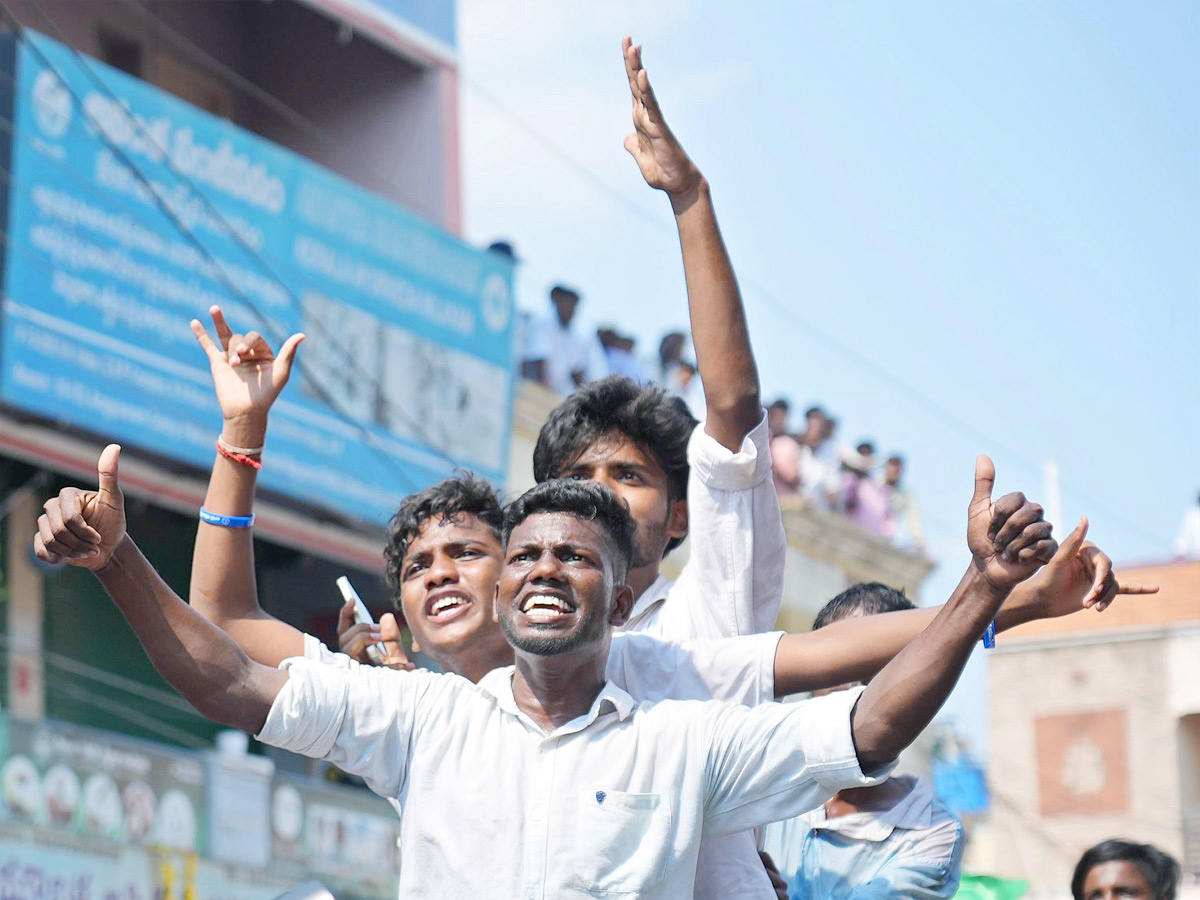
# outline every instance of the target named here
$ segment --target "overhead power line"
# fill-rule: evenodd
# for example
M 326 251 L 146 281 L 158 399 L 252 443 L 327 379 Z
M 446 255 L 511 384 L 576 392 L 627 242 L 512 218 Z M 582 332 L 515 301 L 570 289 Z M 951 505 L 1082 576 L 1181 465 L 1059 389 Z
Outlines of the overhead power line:
M 923 391 L 901 379 L 871 356 L 856 349 L 798 312 L 752 275 L 741 273 L 738 279 L 781 318 L 799 331 L 807 334 L 872 376 L 928 415 L 974 443 L 1001 451 L 1039 477 L 1042 465 L 1014 446 L 993 436 L 935 400 Z M 674 228 L 670 223 L 630 197 L 515 111 L 489 90 L 460 72 L 460 79 L 466 87 L 494 108 L 545 151 L 555 157 L 632 216 L 674 237 Z M 212 56 L 137 0 L 122 0 L 208 71 L 258 100 L 297 128 L 329 145 L 339 140 L 298 111 Z M 1064 479 L 1063 486 L 1094 510 L 1103 514 L 1129 532 L 1160 545 L 1169 544 L 1168 538 L 1126 517 L 1111 506 Z M 403 189 L 384 176 L 380 180 L 400 193 Z
M 135 161 L 109 139 L 103 129 L 97 128 L 97 132 L 108 148 L 136 177 L 175 230 L 193 245 L 210 264 L 218 280 L 229 295 L 240 303 L 254 315 L 263 331 L 275 342 L 283 341 L 283 335 L 275 333 L 270 319 L 227 276 L 219 261 L 158 195 L 148 178 Z M 420 438 L 432 453 L 451 466 L 457 466 L 457 460 L 428 435 L 423 426 L 399 406 L 389 401 L 379 381 L 374 375 L 362 371 L 355 356 L 342 347 L 337 337 L 319 322 L 314 322 L 315 330 L 323 333 L 328 345 L 339 351 L 348 366 L 354 369 L 363 382 L 372 386 L 388 409 Z M 353 416 L 346 412 L 317 379 L 313 378 L 299 359 L 295 367 L 312 392 L 337 416 L 361 433 L 364 444 L 378 456 L 407 492 L 419 487 L 409 474 L 379 447 L 375 436 Z M 221 225 L 224 231 L 262 270 L 270 279 L 280 286 L 299 309 L 299 301 L 294 292 L 278 275 L 267 260 L 247 243 L 227 221 L 222 213 L 187 177 L 168 162 L 169 170 L 206 208 L 213 221 Z M 93 83 L 111 99 L 118 98 L 79 51 L 70 46 L 58 25 L 38 5 L 26 2 L 67 47 Z M 25 41 L 26 45 L 44 65 L 56 74 L 77 102 L 81 101 L 66 79 L 35 45 Z M 130 117 L 133 126 L 141 131 L 145 139 L 157 145 L 156 139 L 136 118 Z M 14 27 L 20 27 L 8 4 L 0 0 L 0 9 Z

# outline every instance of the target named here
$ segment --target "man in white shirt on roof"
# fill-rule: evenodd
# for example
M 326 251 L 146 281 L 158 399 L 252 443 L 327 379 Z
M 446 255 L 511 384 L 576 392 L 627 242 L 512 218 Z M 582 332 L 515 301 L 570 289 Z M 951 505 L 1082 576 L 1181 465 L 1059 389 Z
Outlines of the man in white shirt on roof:
M 953 685 L 974 644 L 1013 586 L 1028 577 L 1055 549 L 1039 510 L 1013 495 L 991 503 L 991 462 L 980 458 L 967 529 L 974 560 L 955 595 L 925 630 L 862 691 L 849 691 L 810 704 L 748 708 L 716 703 L 639 704 L 606 679 L 611 627 L 628 617 L 634 597 L 625 580 L 632 555 L 633 522 L 611 493 L 597 486 L 555 482 L 537 487 L 511 506 L 506 518 L 507 548 L 496 596 L 496 618 L 516 653 L 516 668 L 495 671 L 476 687 L 456 676 L 324 665 L 294 659 L 277 670 L 250 661 L 229 637 L 173 595 L 124 532 L 124 504 L 117 477 L 118 447 L 110 446 L 101 457 L 99 491 L 62 493 L 39 520 L 34 551 L 48 563 L 67 561 L 92 569 L 130 622 L 159 672 L 202 712 L 220 722 L 256 732 L 268 743 L 331 760 L 404 805 L 402 895 L 564 897 L 625 890 L 646 897 L 690 897 L 701 836 L 732 834 L 809 809 L 842 788 L 868 784 L 929 721 Z
M 582 329 L 576 317 L 580 296 L 577 290 L 563 285 L 554 285 L 549 294 L 551 308 L 530 320 L 526 334 L 522 373 L 562 396 L 566 396 L 588 381 L 603 377 L 607 372 L 603 350 L 596 334 Z

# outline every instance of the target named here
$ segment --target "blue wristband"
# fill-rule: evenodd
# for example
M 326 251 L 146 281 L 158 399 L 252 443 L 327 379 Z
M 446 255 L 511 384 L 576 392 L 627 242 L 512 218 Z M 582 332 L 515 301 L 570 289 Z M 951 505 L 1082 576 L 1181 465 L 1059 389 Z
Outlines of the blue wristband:
M 982 642 L 985 649 L 994 649 L 995 645 L 996 631 L 995 621 L 993 620 L 988 625 L 982 637 Z
M 208 524 L 222 527 L 235 528 L 248 528 L 253 525 L 255 518 L 254 514 L 247 516 L 229 516 L 216 514 L 202 507 L 199 511 L 199 519 Z

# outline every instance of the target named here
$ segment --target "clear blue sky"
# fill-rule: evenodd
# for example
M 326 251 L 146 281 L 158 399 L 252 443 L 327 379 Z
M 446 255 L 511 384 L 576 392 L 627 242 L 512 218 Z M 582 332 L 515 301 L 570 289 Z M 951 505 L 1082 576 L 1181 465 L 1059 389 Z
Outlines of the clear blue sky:
M 841 419 L 841 439 L 873 438 L 883 452 L 903 451 L 939 567 L 924 589 L 926 603 L 945 598 L 967 562 L 963 522 L 976 452 L 994 456 L 999 488 L 1043 496 L 1041 462 L 1054 457 L 1061 470 L 1064 526 L 1087 513 L 1095 540 L 1119 562 L 1166 559 L 1182 514 L 1200 491 L 1200 308 L 1200 5 L 1191 2 L 821 3 L 581 3 L 460 0 L 466 233 L 475 242 L 510 237 L 525 260 L 518 280 L 521 305 L 541 309 L 548 285 L 562 279 L 581 288 L 585 322 L 618 324 L 650 352 L 666 329 L 687 325 L 683 280 L 667 200 L 646 188 L 620 143 L 631 126 L 618 40 L 627 32 L 645 45 L 645 60 L 668 120 L 712 183 L 719 215 L 743 288 L 765 395 L 787 394 L 800 408 L 818 400 Z M 987 741 L 981 667 L 976 664 L 949 710 L 984 749 Z

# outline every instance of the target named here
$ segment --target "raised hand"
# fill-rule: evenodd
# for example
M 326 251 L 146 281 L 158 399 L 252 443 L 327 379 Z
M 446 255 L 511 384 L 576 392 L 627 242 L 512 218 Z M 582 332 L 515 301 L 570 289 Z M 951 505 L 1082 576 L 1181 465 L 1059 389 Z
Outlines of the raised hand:
M 220 307 L 214 305 L 210 310 L 218 342 L 214 342 L 199 320 L 191 320 L 191 328 L 210 362 L 217 398 L 226 420 L 260 419 L 264 421 L 271 406 L 289 379 L 297 347 L 305 338 L 305 334 L 295 334 L 287 339 L 276 356 L 263 336 L 254 330 L 245 334 L 235 334 L 228 324 Z
M 686 195 L 697 187 L 702 181 L 701 173 L 688 156 L 665 122 L 641 59 L 641 46 L 634 46 L 627 36 L 622 43 L 626 70 L 633 102 L 633 121 L 635 132 L 625 138 L 624 145 L 636 161 L 646 182 L 652 187 L 664 191 L 673 197 Z
M 408 658 L 402 643 L 400 628 L 393 613 L 384 613 L 377 624 L 356 623 L 354 617 L 355 603 L 351 599 L 341 607 L 337 625 L 340 651 L 363 664 L 375 665 L 366 652 L 368 646 L 382 643 L 385 652 L 383 666 L 390 668 L 408 671 L 417 668 Z
M 968 543 L 973 555 L 973 564 L 992 587 L 1005 593 L 1029 577 L 1052 558 L 1059 545 L 1051 536 L 1052 525 L 1044 521 L 1042 507 L 1029 501 L 1019 492 L 1007 494 L 993 503 L 991 498 L 996 470 L 990 458 L 980 455 L 976 460 L 975 491 L 968 512 Z
M 1034 599 L 1030 607 L 1037 618 L 1047 618 L 1067 615 L 1086 608 L 1093 608 L 1100 612 L 1108 607 L 1118 595 L 1140 595 L 1157 593 L 1159 589 L 1156 585 L 1122 584 L 1117 581 L 1112 569 L 1112 559 L 1094 544 L 1086 541 L 1088 521 L 1082 517 L 1079 524 L 1063 542 L 1048 564 L 1030 580 Z
M 98 465 L 98 490 L 86 490 L 69 487 L 44 504 L 44 512 L 38 519 L 38 531 L 34 538 L 34 550 L 39 559 L 52 564 L 64 563 L 93 570 L 101 569 L 107 564 L 114 550 L 127 533 L 123 495 L 118 482 L 119 444 L 109 444 L 101 454 Z

